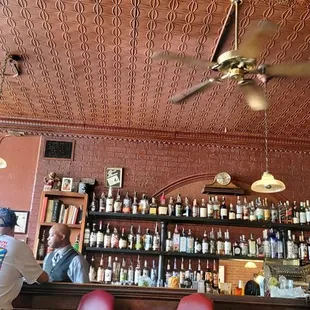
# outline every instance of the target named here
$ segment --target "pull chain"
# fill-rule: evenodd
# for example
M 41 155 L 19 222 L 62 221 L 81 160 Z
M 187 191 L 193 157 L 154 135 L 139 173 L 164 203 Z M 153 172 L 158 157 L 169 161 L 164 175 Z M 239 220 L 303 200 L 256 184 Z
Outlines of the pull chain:
M 265 137 L 265 154 L 266 168 L 266 172 L 269 172 L 269 167 L 268 150 L 268 142 L 267 138 L 268 134 L 268 124 L 267 113 L 267 109 L 265 109 L 264 112 L 264 125 L 265 133 L 264 131 Z M 264 89 L 265 95 L 267 98 L 267 82 L 264 83 Z

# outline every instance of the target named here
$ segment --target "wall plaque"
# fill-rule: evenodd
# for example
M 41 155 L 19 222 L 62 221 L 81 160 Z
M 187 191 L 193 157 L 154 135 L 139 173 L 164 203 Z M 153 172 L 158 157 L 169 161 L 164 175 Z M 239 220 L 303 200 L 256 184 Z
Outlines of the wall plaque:
M 74 141 L 66 141 L 50 140 L 46 140 L 45 146 L 44 155 L 45 158 L 66 159 L 73 159 L 74 143 Z

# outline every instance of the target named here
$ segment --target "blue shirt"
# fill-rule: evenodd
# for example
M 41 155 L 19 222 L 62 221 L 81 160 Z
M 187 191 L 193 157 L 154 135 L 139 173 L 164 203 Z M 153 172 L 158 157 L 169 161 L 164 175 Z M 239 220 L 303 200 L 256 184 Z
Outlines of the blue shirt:
M 89 270 L 89 266 L 87 262 L 81 254 L 77 254 L 72 260 L 69 266 L 67 273 L 68 276 L 73 283 L 85 283 L 89 282 L 89 276 L 88 272 Z M 68 245 L 68 246 L 58 249 L 54 250 L 60 255 L 60 258 L 70 249 L 71 245 Z M 45 257 L 44 261 L 43 266 L 44 271 L 46 268 L 46 263 L 47 259 L 51 253 L 50 253 Z

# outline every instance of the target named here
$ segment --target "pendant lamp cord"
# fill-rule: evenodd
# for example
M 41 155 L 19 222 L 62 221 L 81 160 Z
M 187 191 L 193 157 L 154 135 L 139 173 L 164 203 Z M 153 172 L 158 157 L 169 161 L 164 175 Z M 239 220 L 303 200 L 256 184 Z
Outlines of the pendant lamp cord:
M 265 154 L 266 168 L 266 172 L 269 172 L 269 167 L 268 150 L 268 142 L 267 138 L 268 134 L 268 126 L 267 113 L 267 109 L 265 109 L 264 112 L 264 122 L 265 144 Z M 265 82 L 264 85 L 265 96 L 267 97 L 267 82 Z

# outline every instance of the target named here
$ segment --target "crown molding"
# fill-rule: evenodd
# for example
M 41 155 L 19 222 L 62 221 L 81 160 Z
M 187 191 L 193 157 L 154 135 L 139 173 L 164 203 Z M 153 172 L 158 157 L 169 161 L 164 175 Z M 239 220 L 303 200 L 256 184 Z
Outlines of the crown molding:
M 203 133 L 162 131 L 133 128 L 129 128 L 105 126 L 95 126 L 76 123 L 67 123 L 51 121 L 42 121 L 27 119 L 0 118 L 0 132 L 4 133 L 10 130 L 15 130 L 22 131 L 27 135 L 37 135 L 49 137 L 70 138 L 101 139 L 119 140 L 128 141 L 181 145 L 211 146 L 223 148 L 232 148 L 256 150 L 260 150 L 264 149 L 264 139 L 263 135 L 238 133 Z M 310 140 L 293 138 L 270 137 L 268 140 L 270 150 L 275 152 L 296 153 L 303 153 L 310 154 Z

